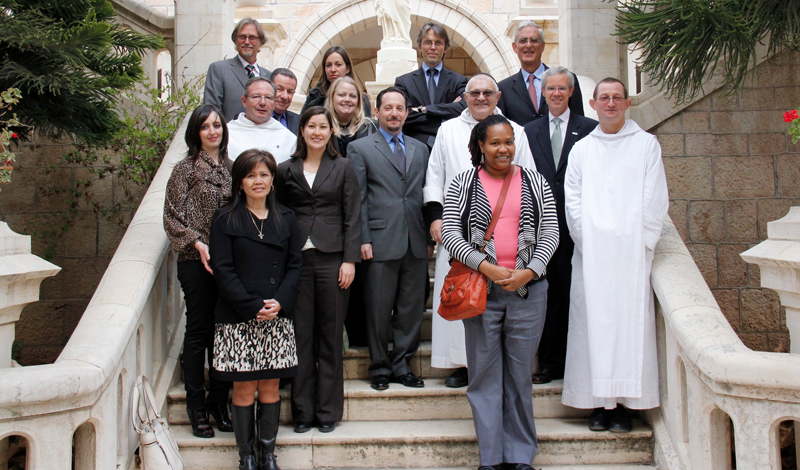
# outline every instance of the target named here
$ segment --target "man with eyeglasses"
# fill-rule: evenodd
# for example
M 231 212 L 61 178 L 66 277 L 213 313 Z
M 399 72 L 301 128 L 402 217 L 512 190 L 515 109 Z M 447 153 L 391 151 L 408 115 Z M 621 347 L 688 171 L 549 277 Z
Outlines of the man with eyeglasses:
M 497 107 L 501 94 L 493 77 L 484 73 L 478 73 L 469 80 L 464 94 L 467 107 L 457 118 L 444 122 L 439 129 L 429 162 L 423 196 L 432 220 L 430 231 L 432 238 L 439 244 L 436 260 L 433 303 L 433 312 L 438 311 L 441 291 L 445 277 L 449 270 L 449 254 L 442 244 L 441 231 L 444 198 L 453 179 L 459 173 L 473 168 L 468 144 L 473 127 L 492 114 L 502 114 Z M 467 386 L 467 368 L 464 329 L 461 321 L 447 321 L 434 313 L 432 321 L 432 345 L 431 366 L 437 368 L 457 368 L 446 380 L 445 385 L 454 388 Z M 514 164 L 536 170 L 536 165 L 532 157 L 524 129 L 512 121 L 516 146 Z
M 571 276 L 571 262 L 574 246 L 567 227 L 564 208 L 564 179 L 567 169 L 569 155 L 575 143 L 590 133 L 598 125 L 597 121 L 576 114 L 569 109 L 568 102 L 575 89 L 575 76 L 564 67 L 555 66 L 546 70 L 542 76 L 543 95 L 547 106 L 548 118 L 535 120 L 524 126 L 531 152 L 539 172 L 548 182 L 555 198 L 559 228 L 559 245 L 547 265 L 548 290 L 547 295 L 547 310 L 544 328 L 538 351 L 538 370 L 532 377 L 533 384 L 544 384 L 563 377 L 566 354 Z
M 275 105 L 276 87 L 270 80 L 262 77 L 253 77 L 246 82 L 241 102 L 244 108 L 244 112 L 240 113 L 236 119 L 228 122 L 228 155 L 231 160 L 235 160 L 243 151 L 254 148 L 269 151 L 278 163 L 288 160 L 296 148 L 296 136 L 272 116 Z
M 467 77 L 443 67 L 443 59 L 450 46 L 449 34 L 442 25 L 432 22 L 423 24 L 416 39 L 417 46 L 420 51 L 423 61 L 420 68 L 397 78 L 394 86 L 404 91 L 411 101 L 411 108 L 402 132 L 423 142 L 431 149 L 435 140 L 437 132 L 443 121 L 456 117 L 467 107 L 461 96 L 467 84 Z
M 649 278 L 656 248 L 669 205 L 668 193 L 660 146 L 656 137 L 642 130 L 634 121 L 625 119 L 625 112 L 631 104 L 626 87 L 618 79 L 606 78 L 596 85 L 590 104 L 598 115 L 599 125 L 587 136 L 575 144 L 570 154 L 565 181 L 565 198 L 566 220 L 575 248 L 572 260 L 572 279 L 568 339 L 562 403 L 575 408 L 594 409 L 588 420 L 589 429 L 595 431 L 630 432 L 633 424 L 627 409 L 651 409 L 659 406 L 658 368 L 656 345 L 654 297 Z
M 505 116 L 523 126 L 534 120 L 548 115 L 548 105 L 542 95 L 542 76 L 548 68 L 542 61 L 542 57 L 545 47 L 545 42 L 542 29 L 534 22 L 527 20 L 519 23 L 516 28 L 512 48 L 519 58 L 521 71 L 499 82 L 499 88 L 503 95 L 498 105 Z M 569 107 L 572 112 L 583 117 L 584 111 L 581 89 L 576 77 L 573 73 L 574 90 L 569 100 Z
M 232 58 L 211 63 L 207 71 L 204 93 L 204 104 L 210 104 L 216 106 L 221 112 L 226 122 L 234 119 L 244 110 L 241 99 L 245 84 L 251 77 L 270 77 L 271 72 L 265 68 L 259 67 L 257 63 L 257 55 L 261 47 L 266 41 L 266 36 L 259 22 L 251 18 L 244 18 L 236 26 L 232 33 L 231 38 L 235 45 L 237 56 Z

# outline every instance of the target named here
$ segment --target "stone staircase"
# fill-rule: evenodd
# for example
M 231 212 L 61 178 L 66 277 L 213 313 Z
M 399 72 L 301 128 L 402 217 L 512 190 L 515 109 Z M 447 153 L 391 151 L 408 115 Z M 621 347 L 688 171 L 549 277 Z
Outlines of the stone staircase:
M 370 389 L 367 371 L 369 358 L 366 348 L 351 348 L 344 358 L 345 388 L 344 418 L 333 432 L 326 434 L 313 429 L 301 435 L 292 431 L 288 390 L 282 390 L 281 425 L 276 453 L 283 470 L 322 468 L 353 469 L 476 469 L 478 462 L 478 449 L 465 388 L 453 389 L 444 386 L 444 379 L 450 371 L 430 368 L 430 309 L 425 316 L 422 345 L 412 365 L 414 372 L 426 380 L 426 387 L 418 389 L 392 384 L 388 390 L 381 392 Z M 561 380 L 550 384 L 533 386 L 533 403 L 539 443 L 539 452 L 534 463 L 536 468 L 567 470 L 653 469 L 653 433 L 641 420 L 634 420 L 634 431 L 628 434 L 596 433 L 588 430 L 585 423 L 587 412 L 566 407 L 561 404 Z M 181 382 L 169 392 L 169 420 L 188 470 L 232 470 L 237 468 L 238 456 L 233 433 L 217 433 L 214 439 L 200 439 L 192 436 L 185 409 L 185 393 Z

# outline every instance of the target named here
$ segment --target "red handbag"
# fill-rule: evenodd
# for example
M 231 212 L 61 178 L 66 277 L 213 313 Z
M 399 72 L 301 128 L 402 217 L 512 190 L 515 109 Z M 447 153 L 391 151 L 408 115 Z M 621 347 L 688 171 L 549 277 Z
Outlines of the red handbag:
M 486 310 L 487 288 L 487 279 L 485 275 L 473 269 L 453 257 L 450 269 L 445 278 L 440 297 L 440 304 L 438 310 L 439 315 L 445 320 L 454 321 L 473 317 L 481 314 Z M 502 189 L 489 226 L 484 237 L 484 243 L 478 250 L 483 252 L 485 244 L 490 241 L 499 218 L 515 169 L 513 163 L 504 179 Z

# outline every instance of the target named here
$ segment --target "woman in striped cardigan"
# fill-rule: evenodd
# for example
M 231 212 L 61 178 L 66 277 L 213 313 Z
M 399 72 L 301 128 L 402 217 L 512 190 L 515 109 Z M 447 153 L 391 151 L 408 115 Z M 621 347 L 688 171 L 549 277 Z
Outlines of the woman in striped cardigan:
M 480 470 L 489 470 L 493 465 L 510 464 L 517 470 L 528 470 L 537 452 L 536 434 L 533 417 L 531 372 L 533 359 L 541 337 L 546 309 L 547 282 L 544 277 L 547 264 L 558 244 L 558 229 L 555 202 L 547 182 L 537 172 L 512 165 L 515 149 L 514 132 L 508 120 L 501 115 L 491 115 L 476 125 L 472 132 L 469 147 L 475 169 L 458 174 L 451 184 L 445 199 L 442 235 L 444 245 L 453 257 L 486 275 L 489 281 L 486 311 L 481 315 L 464 320 L 469 378 L 468 398 L 471 404 L 480 453 Z M 513 175 L 492 239 L 480 250 L 508 171 Z

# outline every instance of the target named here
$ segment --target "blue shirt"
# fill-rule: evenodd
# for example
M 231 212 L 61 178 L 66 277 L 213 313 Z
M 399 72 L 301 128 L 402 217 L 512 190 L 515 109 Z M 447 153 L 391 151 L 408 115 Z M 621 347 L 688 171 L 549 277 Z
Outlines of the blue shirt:
M 394 136 L 389 133 L 381 127 L 378 128 L 380 132 L 386 140 L 389 146 L 394 154 L 395 148 L 395 144 L 393 141 Z M 397 136 L 404 152 L 407 156 L 406 147 L 404 141 L 404 136 L 402 130 Z
M 443 68 L 443 62 L 441 62 L 435 67 L 434 68 L 439 72 L 435 75 L 434 80 L 437 86 L 439 85 L 439 79 L 441 75 Z M 422 68 L 425 74 L 426 82 L 426 84 L 429 78 L 428 73 L 429 72 L 427 71 L 431 69 L 424 61 L 422 64 Z
M 545 70 L 544 64 L 541 62 L 539 68 L 533 72 L 534 78 L 535 76 L 534 84 L 536 91 L 536 95 L 538 99 L 537 104 L 536 102 L 537 108 L 541 100 L 541 79 L 543 74 Z M 529 73 L 523 69 L 521 69 L 526 88 L 528 87 L 530 73 Z

